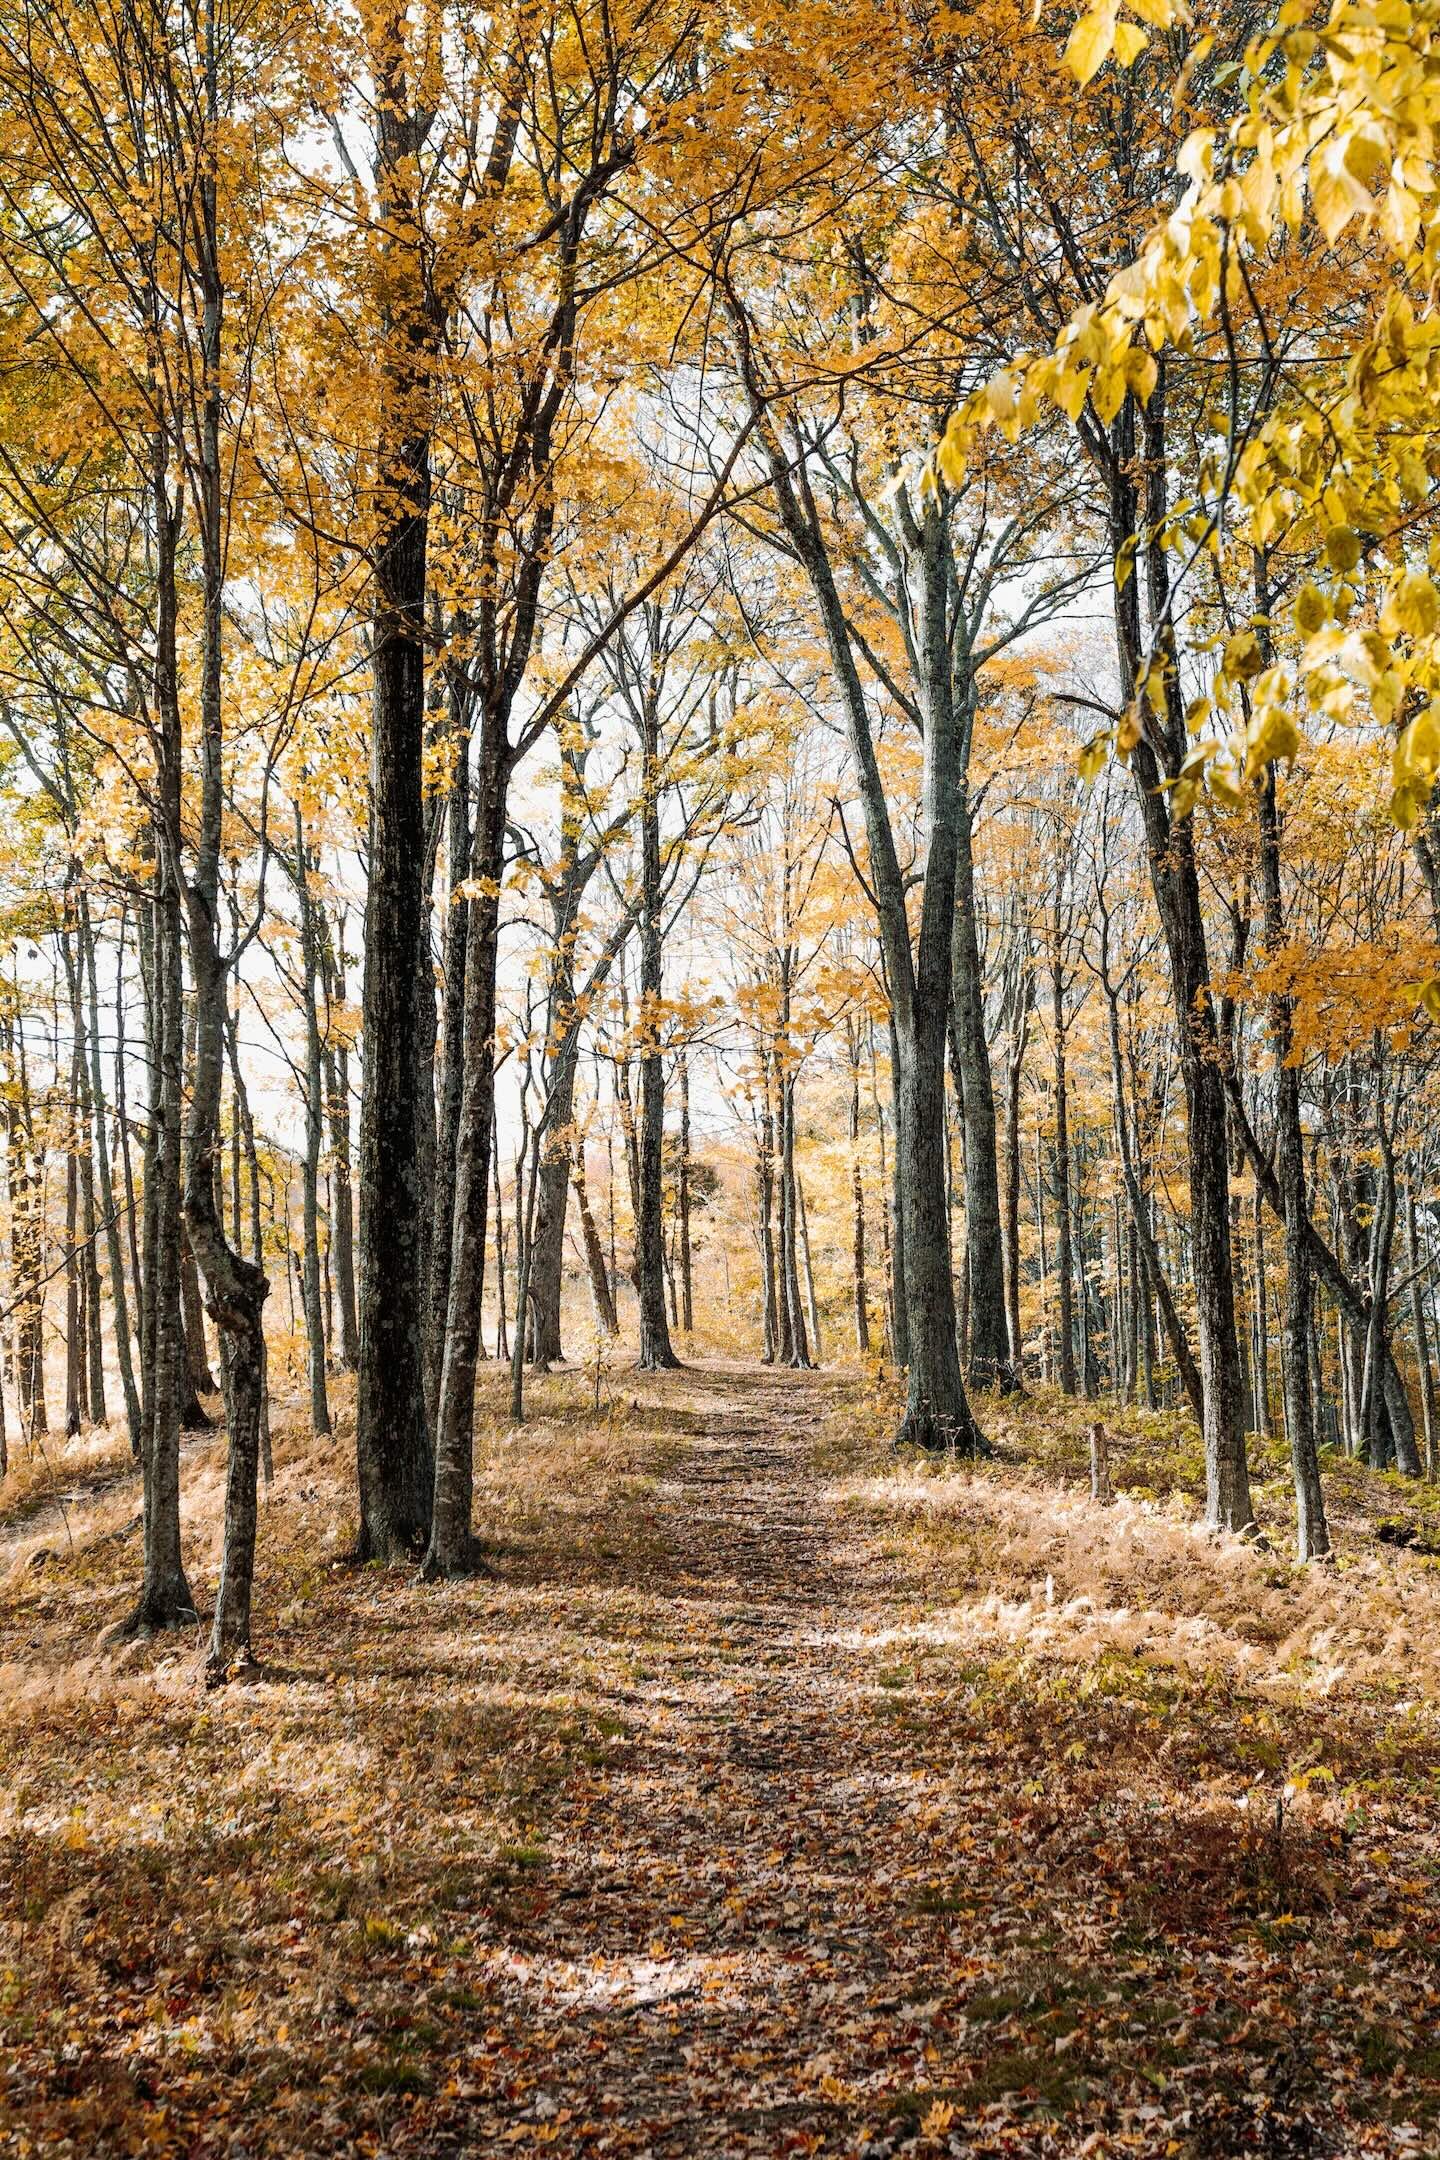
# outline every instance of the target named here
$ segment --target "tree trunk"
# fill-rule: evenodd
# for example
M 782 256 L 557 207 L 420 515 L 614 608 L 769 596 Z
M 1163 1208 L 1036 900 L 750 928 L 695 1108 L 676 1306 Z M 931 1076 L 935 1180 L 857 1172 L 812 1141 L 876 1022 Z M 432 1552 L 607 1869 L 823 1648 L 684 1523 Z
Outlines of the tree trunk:
M 677 1203 L 681 1289 L 681 1329 L 687 1337 L 694 1332 L 691 1227 L 690 1156 L 691 1141 L 688 1057 L 683 1047 L 678 1054 L 681 1117 L 679 1156 L 677 1171 Z
M 763 1362 L 773 1364 L 779 1356 L 779 1320 L 775 1258 L 774 1222 L 773 1128 L 770 1105 L 768 1057 L 762 1042 L 761 1053 L 764 1093 L 761 1109 L 756 1119 L 756 1189 L 757 1233 L 761 1270 Z
M 583 1139 L 576 1138 L 572 1176 L 586 1257 L 596 1326 L 605 1335 L 612 1338 L 618 1333 L 618 1321 L 602 1242 L 590 1206 L 585 1172 Z
M 303 1299 L 306 1325 L 311 1423 L 317 1437 L 332 1433 L 326 1377 L 326 1338 L 319 1245 L 319 1183 L 325 1112 L 325 1096 L 319 1008 L 320 952 L 314 906 L 309 888 L 308 852 L 299 805 L 295 809 L 295 848 L 294 879 L 300 914 L 303 1000 L 306 1048 L 305 1075 L 305 1140 L 302 1164 L 303 1250 Z
M 433 1082 L 419 1048 L 433 1031 L 433 989 L 418 967 L 425 921 L 426 829 L 422 798 L 422 761 L 426 729 L 425 662 L 426 563 L 430 496 L 430 412 L 436 327 L 426 287 L 419 207 L 411 198 L 427 122 L 415 114 L 407 78 L 402 10 L 387 9 L 376 27 L 376 184 L 384 232 L 385 308 L 379 334 L 383 359 L 377 459 L 381 495 L 375 552 L 371 658 L 374 692 L 370 773 L 370 820 L 363 1001 L 364 1053 L 360 1127 L 359 1348 L 356 1442 L 360 1518 L 356 1557 L 389 1561 L 417 1556 L 430 1536 L 435 1462 L 425 1398 L 425 1327 L 431 1193 L 425 1182 L 422 1098 L 431 1098 Z
M 1147 1404 L 1153 1407 L 1153 1343 L 1149 1327 L 1149 1294 L 1159 1301 L 1167 1339 L 1189 1405 L 1198 1423 L 1203 1422 L 1203 1397 L 1201 1380 L 1154 1237 L 1144 1189 L 1130 1138 L 1119 1030 L 1117 995 L 1105 984 L 1116 1132 L 1132 1227 L 1144 1268 L 1147 1292 L 1142 1338 Z
M 1011 1368 L 1017 1382 L 1023 1380 L 1024 1362 L 1020 1299 L 1020 1196 L 1021 1174 L 1020 1096 L 1029 1017 L 1033 1001 L 1033 977 L 1022 961 L 1019 997 L 1012 997 L 1012 1009 L 1018 1001 L 1019 1011 L 1014 1014 L 1006 1068 L 1005 1170 L 1004 1191 L 1004 1269 Z
M 1429 1271 L 1421 1265 L 1418 1250 L 1416 1213 L 1412 1183 L 1407 1176 L 1405 1189 L 1408 1263 L 1411 1279 L 1412 1319 L 1421 1398 L 1426 1478 L 1433 1484 L 1440 1472 L 1437 1456 L 1434 1375 L 1431 1361 L 1425 1310 L 1425 1274 Z
M 77 1437 L 82 1427 L 86 1389 L 87 1317 L 85 1305 L 79 1234 L 78 1150 L 79 1146 L 78 1094 L 79 1044 L 72 1049 L 65 1157 L 65 1206 L 63 1264 L 65 1299 L 65 1429 L 67 1437 Z
M 812 1363 L 800 1290 L 797 1188 L 794 1149 L 794 1075 L 780 1068 L 779 1085 L 781 1133 L 780 1170 L 780 1286 L 782 1310 L 782 1361 L 793 1369 L 810 1369 Z
M 1071 1165 L 1068 1125 L 1068 1103 L 1063 975 L 1057 959 L 1052 971 L 1052 992 L 1054 1047 L 1053 1077 L 1055 1126 L 1054 1167 L 1057 1229 L 1055 1269 L 1058 1289 L 1058 1371 L 1060 1388 L 1068 1397 L 1075 1394 Z
M 343 1034 L 335 1040 L 335 1013 L 346 997 L 343 915 L 337 935 L 333 937 L 325 921 L 322 951 L 329 1022 L 325 1055 L 327 1104 L 330 1141 L 331 1255 L 339 1313 L 340 1364 L 345 1371 L 356 1371 L 359 1356 L 354 1243 L 354 1201 L 352 1180 L 349 1051 Z
M 671 1344 L 665 1301 L 663 1199 L 664 1082 L 660 1003 L 663 991 L 660 842 L 658 788 L 658 720 L 656 695 L 644 699 L 641 828 L 642 901 L 640 914 L 641 1092 L 638 1150 L 638 1212 L 636 1224 L 635 1275 L 640 1311 L 639 1367 L 643 1370 L 674 1368 L 680 1364 Z
M 1245 1532 L 1254 1522 L 1246 1455 L 1228 1218 L 1229 1183 L 1224 1077 L 1213 1005 L 1192 822 L 1172 818 L 1162 782 L 1176 775 L 1188 739 L 1173 635 L 1165 630 L 1165 711 L 1155 725 L 1159 751 L 1144 733 L 1131 754 L 1131 770 L 1145 830 L 1154 892 L 1167 951 L 1186 1099 L 1192 1242 L 1202 1378 L 1207 1520 L 1216 1527 Z M 1151 619 L 1159 626 L 1169 624 L 1169 560 L 1159 542 L 1166 525 L 1165 393 L 1162 379 L 1144 412 L 1146 491 L 1143 546 Z M 1112 494 L 1114 555 L 1118 566 L 1142 525 L 1135 472 L 1135 400 L 1129 398 L 1113 438 Z M 1123 700 L 1139 700 L 1139 579 L 1116 574 L 1115 609 Z
M 424 1564 L 426 1579 L 464 1575 L 477 1564 L 472 1530 L 474 1394 L 480 1338 L 488 1192 L 494 1109 L 494 1047 L 500 887 L 503 870 L 508 763 L 503 747 L 503 723 L 488 709 L 482 718 L 479 787 L 470 865 L 482 889 L 468 902 L 465 978 L 463 1084 L 457 1141 L 448 1303 L 444 1334 L 436 1436 L 433 1526 Z M 516 1318 L 518 1349 L 523 1353 L 524 1301 Z
M 857 1354 L 863 1358 L 870 1354 L 870 1338 L 866 1268 L 866 1233 L 864 1189 L 860 1145 L 860 1071 L 858 1026 L 847 1018 L 846 1033 L 851 1078 L 849 1123 L 852 1217 L 852 1295 Z
M 816 1366 L 822 1361 L 823 1355 L 807 1214 L 802 1181 L 796 1175 L 795 1185 L 810 1330 L 810 1345 Z
M 962 1118 L 965 1189 L 965 1226 L 969 1305 L 967 1382 L 969 1387 L 1010 1393 L 1017 1387 L 1008 1327 L 997 1156 L 997 1126 L 992 1075 L 984 1023 L 984 990 L 977 928 L 970 805 L 965 781 L 958 786 L 955 913 L 952 937 L 952 1000 L 950 1036 L 955 1091 Z
M 81 964 L 85 974 L 89 1018 L 88 1041 L 100 1203 L 104 1219 L 112 1305 L 115 1350 L 132 1450 L 138 1459 L 141 1433 L 140 1401 L 133 1368 L 130 1313 L 125 1274 L 121 1223 L 115 1194 L 106 1124 L 106 1102 L 100 1044 L 98 986 L 94 930 L 85 893 L 80 895 Z M 127 1203 L 133 1207 L 133 1197 L 127 1194 Z
M 158 759 L 151 819 L 153 887 L 145 949 L 149 1099 L 145 1182 L 144 1325 L 145 1424 L 142 1453 L 143 1578 L 139 1601 L 119 1633 L 144 1634 L 192 1622 L 196 1617 L 180 1551 L 179 1444 L 186 1375 L 181 1290 L 181 1129 L 183 1088 L 182 875 L 175 842 L 181 828 L 181 729 L 176 658 L 176 555 L 180 512 L 171 506 L 165 444 L 158 437 L 153 445 L 152 508 L 156 556 L 156 626 L 155 697 Z
M 531 1270 L 528 1322 L 530 1361 L 536 1370 L 543 1371 L 562 1358 L 561 1311 L 564 1262 L 564 1239 L 570 1189 L 574 1142 L 572 1129 L 579 1050 L 578 1032 L 572 1032 L 557 1058 L 551 1081 L 553 1107 L 546 1144 L 541 1158 Z

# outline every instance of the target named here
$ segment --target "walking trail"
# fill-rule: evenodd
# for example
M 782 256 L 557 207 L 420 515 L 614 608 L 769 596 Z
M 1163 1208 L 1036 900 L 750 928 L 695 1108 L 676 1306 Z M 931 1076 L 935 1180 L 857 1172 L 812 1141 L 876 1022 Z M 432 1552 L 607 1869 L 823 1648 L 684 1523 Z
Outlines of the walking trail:
M 427 1591 L 401 1571 L 347 1571 L 314 1556 L 336 1500 L 308 1455 L 285 1461 L 269 1521 L 281 1554 L 262 1587 L 271 1663 L 257 1681 L 204 1696 L 191 1645 L 110 1663 L 7 1667 L 20 1746 L 2 1763 L 0 2153 L 479 2155 L 501 2149 L 579 2154 L 1419 2152 L 1427 2147 L 1415 2058 L 1401 2080 L 1406 2015 L 1433 2019 L 1433 1964 L 1390 1970 L 1367 2002 L 1336 2002 L 1328 1943 L 1406 1922 L 1378 1893 L 1343 1913 L 1345 1859 L 1329 1827 L 1249 1822 L 1205 1795 L 1206 1780 L 1246 1777 L 1244 1731 L 1203 1762 L 1195 1717 L 1224 1715 L 1166 1671 L 1093 1686 L 1085 1662 L 1050 1663 L 956 1624 L 983 1591 L 981 1546 L 943 1582 L 884 1514 L 839 1505 L 814 1457 L 817 1429 L 848 1410 L 832 1381 L 710 1364 L 656 1384 L 632 1418 L 667 1437 L 637 1455 L 618 1421 L 606 1480 L 556 1438 L 534 1506 L 501 1522 L 488 1579 Z M 112 1532 L 74 1581 L 20 1598 L 15 1623 L 50 1656 L 61 1627 L 105 1618 L 118 1576 Z M 490 1470 L 501 1490 L 529 1444 L 522 1434 Z M 1367 2069 L 1360 2033 L 1389 2034 Z

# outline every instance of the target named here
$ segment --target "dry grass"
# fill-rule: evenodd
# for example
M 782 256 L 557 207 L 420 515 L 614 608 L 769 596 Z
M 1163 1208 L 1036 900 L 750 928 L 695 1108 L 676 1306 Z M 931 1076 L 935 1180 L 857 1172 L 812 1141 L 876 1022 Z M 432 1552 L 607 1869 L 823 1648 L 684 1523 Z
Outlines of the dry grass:
M 428 1588 L 410 1570 L 351 1567 L 353 1404 L 337 1385 L 337 1434 L 317 1443 L 292 1411 L 278 1421 L 257 1578 L 260 1677 L 207 1696 L 196 1640 L 95 1652 L 96 1633 L 133 1596 L 139 1560 L 134 1479 L 70 1478 L 73 1549 L 7 1497 L 0 1524 L 11 1557 L 0 1600 L 0 2151 L 197 2160 L 402 2159 L 501 2148 L 641 2156 L 908 2149 L 926 2119 L 954 2125 L 916 2150 L 1215 2159 L 1239 2151 L 1419 2154 L 1440 2127 L 1435 1810 L 1440 1577 L 1423 1556 L 1379 1543 L 1376 1521 L 1432 1501 L 1347 1466 L 1330 1473 L 1342 1552 L 1332 1568 L 1299 1570 L 1284 1557 L 1283 1491 L 1265 1493 L 1271 1550 L 1206 1535 L 1197 1518 L 1198 1456 L 1185 1422 L 1113 1418 L 1118 1502 L 1099 1509 L 1085 1488 L 1084 1409 L 1035 1400 L 989 1417 L 1001 1454 L 981 1467 L 896 1461 L 887 1444 L 895 1406 L 875 1380 L 706 1368 L 651 1380 L 615 1369 L 599 1419 L 581 1372 L 531 1382 L 527 1424 L 509 1426 L 504 1373 L 482 1376 L 475 1517 L 493 1572 Z M 223 1448 L 205 1438 L 183 1460 L 187 1560 L 202 1604 L 216 1567 Z

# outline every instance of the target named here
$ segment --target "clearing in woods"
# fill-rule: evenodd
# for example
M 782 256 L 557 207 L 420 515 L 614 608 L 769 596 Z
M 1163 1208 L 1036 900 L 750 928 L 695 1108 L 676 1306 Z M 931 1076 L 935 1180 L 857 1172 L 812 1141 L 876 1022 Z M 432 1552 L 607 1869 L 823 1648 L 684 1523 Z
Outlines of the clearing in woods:
M 608 1418 L 577 1413 L 575 1374 L 536 1384 L 536 1425 L 504 1438 L 496 1398 L 478 1496 L 494 1572 L 458 1587 L 339 1566 L 346 1450 L 283 1432 L 262 1538 L 263 1671 L 207 1696 L 198 1642 L 100 1656 L 92 1645 L 136 1575 L 135 1483 L 96 1461 L 61 1509 L 41 1480 L 1 1524 L 0 2152 L 18 2155 L 586 2154 L 1415 2152 L 1434 2149 L 1440 2078 L 1433 1667 L 1439 1606 L 1424 1553 L 1384 1550 L 1340 1501 L 1342 1566 L 1304 1575 L 1274 1553 L 1207 1539 L 1165 1495 L 1134 1496 L 1160 1443 L 1139 1421 L 1116 1436 L 1117 1505 L 1100 1509 L 1079 1482 L 1084 1427 L 1020 1405 L 983 1470 L 898 1464 L 883 1449 L 884 1411 L 850 1381 L 712 1363 L 651 1380 L 628 1375 Z M 196 1591 L 211 1594 L 221 1458 L 207 1441 L 185 1463 Z

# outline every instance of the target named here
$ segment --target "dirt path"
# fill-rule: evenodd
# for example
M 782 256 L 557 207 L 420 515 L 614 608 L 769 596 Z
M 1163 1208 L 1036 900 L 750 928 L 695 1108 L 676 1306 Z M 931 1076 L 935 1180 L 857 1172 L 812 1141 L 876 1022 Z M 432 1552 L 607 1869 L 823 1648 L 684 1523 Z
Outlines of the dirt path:
M 1378 1941 L 1398 1916 L 1371 1890 L 1338 1913 L 1333 1841 L 1296 1832 L 1278 1855 L 1203 1788 L 1236 1765 L 1197 1756 L 1203 1726 L 1144 1672 L 1096 1689 L 1029 1659 L 961 1653 L 927 1572 L 882 1522 L 836 1508 L 812 1462 L 815 1429 L 841 1398 L 828 1379 L 711 1364 L 648 1387 L 637 1416 L 673 1433 L 654 1475 L 612 1481 L 597 1504 L 548 1468 L 539 1513 L 500 1532 L 494 1579 L 426 1592 L 403 1572 L 326 1570 L 314 1553 L 335 1501 L 304 1464 L 281 1474 L 263 1604 L 276 1662 L 263 1682 L 206 1699 L 179 1656 L 31 1691 L 15 1726 L 1 1878 L 0 2154 L 152 2152 L 192 2160 L 349 2153 L 387 2160 L 516 2150 L 582 2155 L 1170 2154 L 1420 2152 L 1410 2087 L 1382 2105 L 1359 2087 L 1367 2011 L 1335 2008 L 1334 1962 L 1362 1920 Z M 1385 1979 L 1384 2018 L 1432 2000 L 1424 1960 Z M 83 1579 L 74 1590 L 92 1623 L 104 1599 Z

